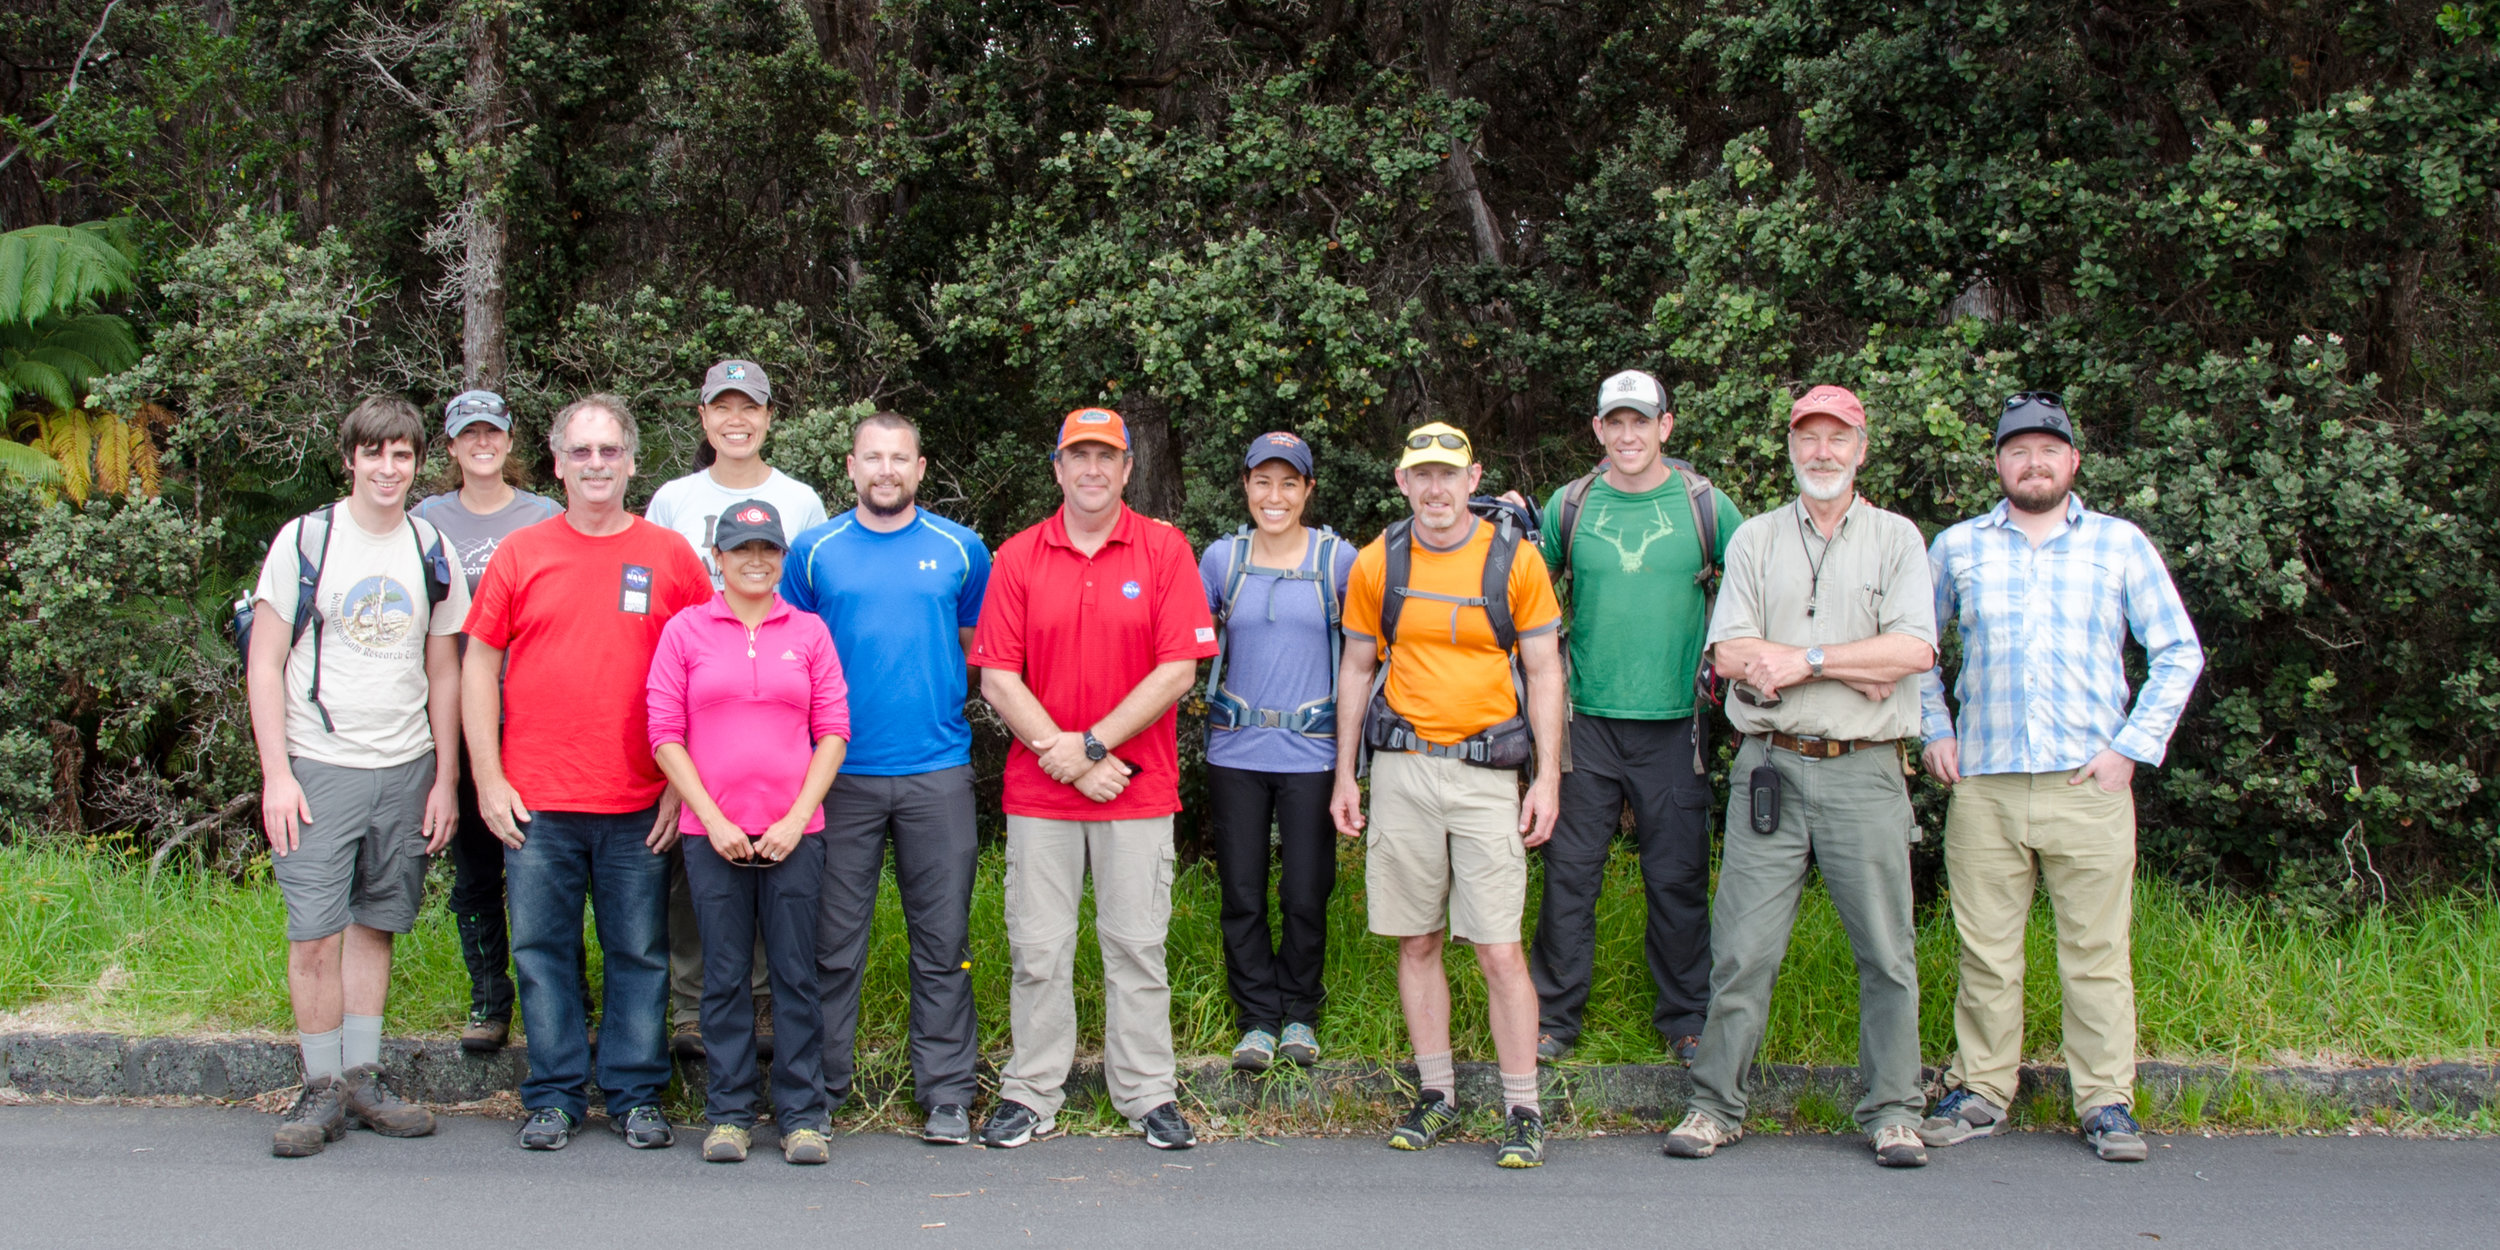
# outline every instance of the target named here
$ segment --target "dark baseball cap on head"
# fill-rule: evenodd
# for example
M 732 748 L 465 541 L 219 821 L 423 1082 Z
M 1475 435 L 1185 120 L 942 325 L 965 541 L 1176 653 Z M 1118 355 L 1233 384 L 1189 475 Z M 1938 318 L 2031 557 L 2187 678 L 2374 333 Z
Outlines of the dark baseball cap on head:
M 759 499 L 748 499 L 731 505 L 717 518 L 712 542 L 717 551 L 731 551 L 752 542 L 763 541 L 780 550 L 786 551 L 788 546 L 779 512 L 770 502 Z
M 463 428 L 482 421 L 499 430 L 510 431 L 511 424 L 506 403 L 499 394 L 488 390 L 468 390 L 453 397 L 445 406 L 445 436 L 456 436 Z
M 716 364 L 707 372 L 701 392 L 701 402 L 707 404 L 724 392 L 735 390 L 744 393 L 758 404 L 769 407 L 771 403 L 771 384 L 763 368 L 754 362 L 743 360 L 726 360 Z
M 2007 398 L 1996 431 L 1994 446 L 2000 447 L 2010 438 L 2023 433 L 2038 432 L 2052 434 L 2071 445 L 2076 443 L 2073 427 L 2060 395 L 2054 392 L 2017 392 Z
M 1298 436 L 1289 432 L 1278 431 L 1264 434 L 1251 442 L 1243 461 L 1243 469 L 1247 472 L 1270 460 L 1282 460 L 1305 478 L 1315 478 L 1315 465 L 1309 445 Z

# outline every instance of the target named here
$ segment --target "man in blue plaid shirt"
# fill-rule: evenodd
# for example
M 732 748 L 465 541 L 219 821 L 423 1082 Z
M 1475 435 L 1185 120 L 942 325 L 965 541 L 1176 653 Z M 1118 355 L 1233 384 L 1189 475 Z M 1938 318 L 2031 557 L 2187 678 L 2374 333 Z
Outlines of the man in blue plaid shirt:
M 1938 626 L 1957 625 L 1962 639 L 1958 725 L 1947 709 L 1941 665 L 1921 678 L 1924 761 L 1953 791 L 1945 829 L 1946 865 L 1962 952 L 1956 1010 L 1957 1053 L 1945 1076 L 1946 1093 L 1919 1129 L 1928 1146 L 1949 1146 L 2002 1126 L 2016 1086 L 2023 1030 L 2024 934 L 2036 878 L 2048 888 L 2057 927 L 2065 1051 L 2082 1134 L 2105 1161 L 2142 1161 L 2148 1152 L 2132 1113 L 2136 1016 L 2129 954 L 2136 830 L 2131 784 L 2136 764 L 2158 765 L 2204 663 L 2201 645 L 2159 552 L 2135 525 L 2088 509 L 2071 489 L 2080 461 L 2071 423 L 2057 395 L 2027 391 L 2008 398 L 1998 424 L 1995 461 L 2006 498 L 1993 511 L 1946 529 L 1930 547 Z M 2130 711 L 2122 650 L 2130 631 L 2149 654 L 2148 679 Z

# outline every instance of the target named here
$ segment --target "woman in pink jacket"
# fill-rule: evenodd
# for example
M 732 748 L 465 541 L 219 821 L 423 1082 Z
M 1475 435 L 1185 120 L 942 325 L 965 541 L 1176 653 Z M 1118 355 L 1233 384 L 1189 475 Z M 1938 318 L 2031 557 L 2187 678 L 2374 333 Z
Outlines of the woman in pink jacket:
M 822 800 L 838 772 L 850 734 L 846 689 L 832 637 L 818 616 L 792 609 L 777 594 L 787 542 L 773 504 L 749 499 L 728 508 L 715 524 L 714 551 L 724 588 L 708 605 L 681 612 L 666 625 L 647 680 L 650 741 L 658 764 L 683 800 L 680 827 L 703 953 L 702 1029 L 709 1071 L 707 1161 L 743 1161 L 760 1108 L 751 975 L 759 931 L 776 1002 L 817 1003 L 816 922 L 822 867 Z M 820 1071 L 819 1013 L 799 1010 L 777 1017 L 780 1044 L 770 1092 L 785 1159 L 793 1164 L 827 1162 L 829 1111 Z

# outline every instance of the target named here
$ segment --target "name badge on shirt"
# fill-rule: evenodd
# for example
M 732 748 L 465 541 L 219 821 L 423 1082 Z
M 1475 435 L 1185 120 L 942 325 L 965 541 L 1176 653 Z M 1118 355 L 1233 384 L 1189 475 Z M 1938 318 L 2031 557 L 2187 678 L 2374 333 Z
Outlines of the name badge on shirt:
M 649 567 L 627 564 L 622 569 L 619 606 L 621 611 L 648 616 L 650 609 L 650 593 L 653 574 Z

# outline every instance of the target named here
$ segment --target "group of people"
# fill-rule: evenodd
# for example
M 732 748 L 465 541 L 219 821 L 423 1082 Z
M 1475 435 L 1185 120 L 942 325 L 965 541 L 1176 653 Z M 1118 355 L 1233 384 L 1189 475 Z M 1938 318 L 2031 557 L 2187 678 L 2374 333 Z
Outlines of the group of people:
M 390 1136 L 431 1132 L 431 1115 L 391 1092 L 379 1043 L 393 937 L 414 925 L 427 855 L 452 851 L 452 906 L 474 989 L 466 1048 L 503 1046 L 517 996 L 530 1033 L 521 1146 L 558 1150 L 586 1120 L 593 1086 L 629 1146 L 673 1144 L 660 1104 L 673 1050 L 708 1065 L 706 1159 L 741 1161 L 768 1106 L 788 1162 L 824 1163 L 830 1114 L 849 1096 L 869 926 L 889 844 L 909 940 L 911 1068 L 927 1141 L 1012 1148 L 1055 1132 L 1079 1038 L 1073 967 L 1088 876 L 1104 973 L 1103 1074 L 1112 1103 L 1152 1147 L 1188 1148 L 1196 1135 L 1178 1100 L 1166 952 L 1180 795 L 1176 708 L 1207 660 L 1207 805 L 1240 1070 L 1320 1061 L 1327 914 L 1342 837 L 1363 840 L 1368 928 L 1391 939 L 1419 1094 L 1387 1144 L 1425 1150 L 1458 1125 L 1446 940 L 1475 949 L 1503 1094 L 1497 1164 L 1533 1168 L 1546 1156 L 1537 1066 L 1569 1055 L 1590 993 L 1600 879 L 1627 808 L 1643 877 L 1655 1027 L 1696 1088 L 1664 1152 L 1702 1158 L 1741 1138 L 1753 1063 L 1809 864 L 1819 868 L 1857 954 L 1865 1096 L 1855 1112 L 1879 1163 L 1905 1167 L 2004 1124 L 2021 1056 L 2024 928 L 2040 880 L 2055 910 L 2068 1058 L 2084 1137 L 2104 1159 L 2138 1159 L 2130 941 L 2134 765 L 2159 763 L 2203 660 L 2163 561 L 2139 529 L 2082 504 L 2075 429 L 2055 394 L 2017 393 L 1998 416 L 1995 459 L 2005 501 L 1935 538 L 1855 493 L 1869 447 L 1862 403 L 1840 386 L 1811 388 L 1789 414 L 1796 501 L 1752 518 L 1665 448 L 1675 423 L 1658 380 L 1629 370 L 1602 384 L 1591 423 L 1604 460 L 1546 501 L 1477 499 L 1483 471 L 1466 432 L 1436 421 L 1408 434 L 1394 472 L 1409 513 L 1362 547 L 1305 521 L 1318 461 L 1296 433 L 1262 434 L 1241 458 L 1246 524 L 1195 555 L 1181 531 L 1122 502 L 1134 459 L 1123 418 L 1096 406 L 1066 415 L 1051 458 L 1062 506 L 996 548 L 916 502 L 927 464 L 914 423 L 892 412 L 859 421 L 846 463 L 858 506 L 828 519 L 819 495 L 765 463 L 772 387 L 754 361 L 722 361 L 700 389 L 701 467 L 627 511 L 639 429 L 624 400 L 592 394 L 556 413 L 550 434 L 562 504 L 515 489 L 505 401 L 480 390 L 450 400 L 442 429 L 460 484 L 407 508 L 429 432 L 407 402 L 369 398 L 341 421 L 348 498 L 282 527 L 252 593 L 247 675 L 306 1082 L 274 1134 L 278 1155 L 312 1155 L 356 1124 Z M 1011 1051 L 981 1125 L 968 921 L 978 855 L 966 682 L 1013 733 L 1003 782 Z M 1921 1092 L 1906 779 L 1914 756 L 1952 790 L 1944 847 L 1962 953 L 1955 1055 L 1933 1108 Z M 1710 898 L 1709 722 L 1723 692 L 1737 748 L 1714 898 Z M 1534 944 L 1523 941 L 1531 847 L 1546 863 Z M 585 976 L 584 904 L 604 957 L 600 1003 Z M 1939 625 L 1958 627 L 1962 662 L 1948 702 Z M 2131 694 L 2121 651 L 2132 634 L 2150 662 Z

